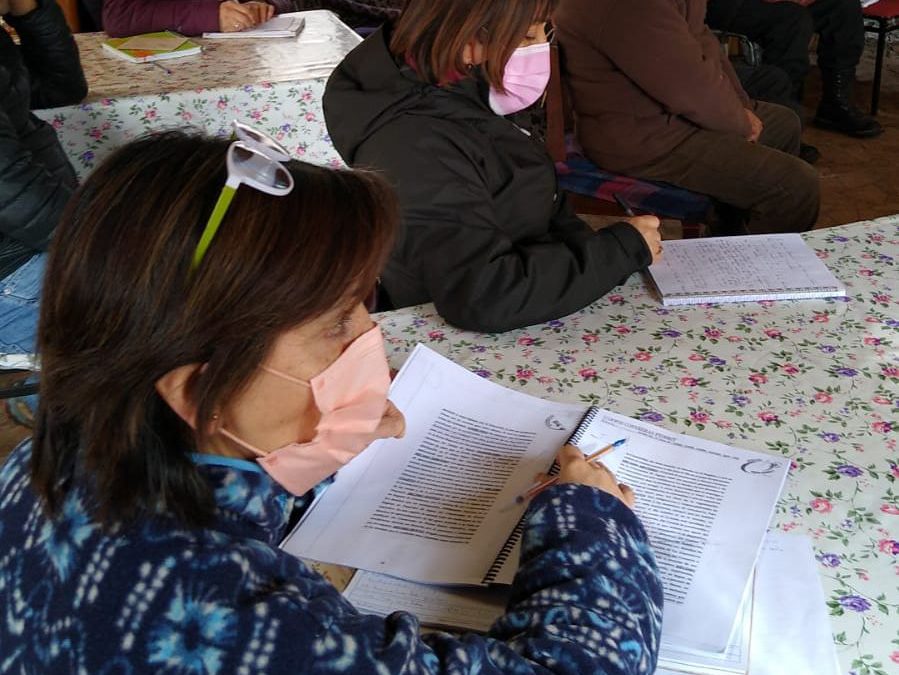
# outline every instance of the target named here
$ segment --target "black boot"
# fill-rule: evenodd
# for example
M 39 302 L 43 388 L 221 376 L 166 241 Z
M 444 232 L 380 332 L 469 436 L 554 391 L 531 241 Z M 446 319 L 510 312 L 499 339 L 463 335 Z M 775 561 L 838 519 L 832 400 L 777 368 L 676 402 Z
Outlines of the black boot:
M 820 158 L 820 152 L 817 147 L 804 143 L 800 143 L 799 158 L 811 165 L 814 165 Z
M 872 117 L 864 113 L 852 104 L 852 89 L 855 78 L 855 72 L 852 68 L 836 70 L 822 69 L 823 95 L 813 122 L 818 127 L 836 131 L 859 138 L 872 137 L 881 134 L 883 130 L 879 123 Z

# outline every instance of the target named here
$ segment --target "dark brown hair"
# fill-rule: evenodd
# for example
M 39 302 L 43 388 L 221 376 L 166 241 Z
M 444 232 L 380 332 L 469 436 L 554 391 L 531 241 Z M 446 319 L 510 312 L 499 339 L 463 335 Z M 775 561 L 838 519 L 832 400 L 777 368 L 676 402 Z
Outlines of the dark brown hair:
M 272 196 L 241 186 L 199 269 L 190 274 L 190 260 L 226 176 L 225 157 L 229 142 L 171 132 L 138 140 L 118 150 L 90 176 L 74 197 L 55 234 L 47 268 L 38 334 L 42 366 L 40 400 L 33 446 L 32 481 L 51 514 L 57 511 L 76 473 L 86 473 L 95 488 L 98 518 L 108 523 L 163 509 L 191 527 L 207 523 L 213 511 L 212 494 L 188 456 L 197 446 L 197 436 L 156 393 L 155 382 L 169 371 L 192 362 L 207 364 L 188 384 L 198 408 L 197 429 L 208 429 L 213 411 L 233 399 L 248 383 L 280 334 L 370 291 L 391 246 L 398 217 L 394 197 L 384 182 L 371 173 L 331 170 L 296 161 L 286 164 L 296 183 L 288 196 Z
M 462 59 L 464 46 L 476 38 L 485 47 L 484 78 L 495 88 L 503 90 L 502 82 L 505 64 L 526 35 L 529 25 L 549 19 L 559 0 L 409 0 L 392 31 L 390 46 L 391 52 L 399 58 L 410 57 L 422 78 L 434 85 L 444 84 L 454 74 L 464 74 L 467 68 Z

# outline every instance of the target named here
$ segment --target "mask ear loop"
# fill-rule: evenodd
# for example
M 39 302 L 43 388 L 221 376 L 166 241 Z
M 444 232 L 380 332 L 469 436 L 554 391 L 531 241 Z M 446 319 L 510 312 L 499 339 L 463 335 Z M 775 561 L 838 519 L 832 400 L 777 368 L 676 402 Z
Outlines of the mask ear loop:
M 311 389 L 311 384 L 304 380 L 297 378 L 265 365 L 259 366 L 262 370 L 290 382 L 304 386 Z
M 257 448 L 244 441 L 221 426 L 218 430 L 219 433 L 238 445 L 251 452 L 258 457 L 263 457 L 267 455 L 267 453 L 261 451 Z

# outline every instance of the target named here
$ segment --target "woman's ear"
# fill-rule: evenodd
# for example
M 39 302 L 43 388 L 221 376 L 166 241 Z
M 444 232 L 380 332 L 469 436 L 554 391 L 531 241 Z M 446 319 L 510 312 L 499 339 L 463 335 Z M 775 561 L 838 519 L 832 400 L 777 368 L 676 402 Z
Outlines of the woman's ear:
M 190 393 L 188 385 L 193 376 L 204 368 L 204 364 L 196 363 L 179 367 L 167 373 L 156 381 L 155 386 L 158 393 L 174 412 L 186 422 L 192 429 L 196 429 L 197 408 L 196 403 Z

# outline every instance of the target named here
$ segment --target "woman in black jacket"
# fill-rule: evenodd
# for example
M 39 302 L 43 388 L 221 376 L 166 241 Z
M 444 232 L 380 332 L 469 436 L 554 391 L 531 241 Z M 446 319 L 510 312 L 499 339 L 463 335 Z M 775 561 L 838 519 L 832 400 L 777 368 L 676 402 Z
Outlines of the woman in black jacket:
M 0 364 L 19 365 L 6 356 L 33 353 L 45 252 L 62 211 L 77 183 L 75 174 L 52 127 L 32 114 L 30 110 L 72 104 L 86 97 L 87 85 L 81 67 L 77 48 L 60 9 L 54 0 L 0 0 L 0 14 L 18 33 L 21 43 L 18 47 L 6 31 L 0 28 Z
M 351 166 L 380 169 L 398 190 L 403 216 L 402 228 L 381 280 L 392 305 L 399 307 L 432 301 L 450 323 L 478 331 L 504 331 L 567 315 L 596 300 L 634 272 L 648 266 L 661 249 L 656 217 L 640 217 L 594 232 L 569 210 L 557 190 L 554 166 L 543 148 L 503 116 L 532 104 L 542 94 L 550 70 L 544 25 L 557 0 L 410 0 L 395 26 L 384 26 L 348 55 L 329 80 L 323 103 L 327 125 L 336 148 Z

